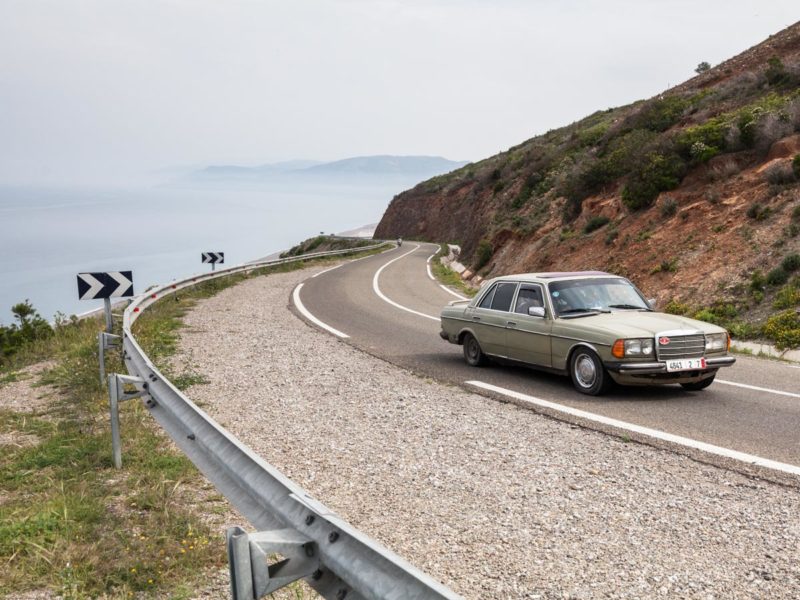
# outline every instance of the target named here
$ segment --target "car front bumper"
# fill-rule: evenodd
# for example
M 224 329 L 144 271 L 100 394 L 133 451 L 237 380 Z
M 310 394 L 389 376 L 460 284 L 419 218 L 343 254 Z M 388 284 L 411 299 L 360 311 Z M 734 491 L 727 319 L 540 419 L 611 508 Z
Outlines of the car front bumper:
M 736 361 L 735 357 L 730 356 L 706 358 L 707 368 L 695 371 L 679 372 L 668 372 L 665 362 L 660 361 L 648 362 L 609 362 L 605 364 L 607 370 L 620 375 L 658 375 L 660 374 L 669 375 L 671 378 L 683 374 L 690 377 L 689 373 L 705 374 L 713 372 L 722 367 L 732 366 Z

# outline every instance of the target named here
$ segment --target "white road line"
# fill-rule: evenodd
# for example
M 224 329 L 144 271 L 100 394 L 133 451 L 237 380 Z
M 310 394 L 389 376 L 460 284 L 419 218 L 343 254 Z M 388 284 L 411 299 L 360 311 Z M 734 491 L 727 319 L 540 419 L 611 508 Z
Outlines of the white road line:
M 770 393 L 795 398 L 800 398 L 800 394 L 767 388 L 755 386 L 724 380 L 716 379 L 714 383 L 719 383 L 751 390 Z
M 439 321 L 439 317 L 431 316 L 401 305 L 390 299 L 380 290 L 379 283 L 379 278 L 382 271 L 391 264 L 415 252 L 420 247 L 418 244 L 415 248 L 404 254 L 387 262 L 377 270 L 373 278 L 373 290 L 379 297 L 389 304 L 407 312 L 432 320 Z
M 431 270 L 430 263 L 432 259 L 436 254 L 435 252 L 434 254 L 428 257 L 426 261 L 426 266 L 427 274 L 430 279 L 435 281 L 435 277 L 433 275 Z
M 447 292 L 453 295 L 462 300 L 468 300 L 468 298 L 461 295 L 442 284 L 439 284 L 442 289 Z
M 783 463 L 698 441 L 692 439 L 637 425 L 548 401 L 479 381 L 465 381 L 468 385 L 516 399 L 520 401 L 598 423 L 641 434 L 657 439 L 704 451 L 713 454 L 755 465 L 793 474 L 800 475 L 800 466 Z
M 342 263 L 319 272 L 315 274 L 310 278 L 314 278 L 318 276 L 339 268 L 345 264 L 346 263 Z M 355 259 L 354 261 L 350 261 L 355 263 Z M 356 259 L 356 260 L 360 260 L 361 259 Z
M 300 298 L 300 291 L 304 284 L 300 283 L 294 290 L 292 295 L 294 304 L 298 311 L 309 320 L 318 326 L 339 337 L 344 339 L 349 337 L 348 335 L 324 323 L 309 312 L 303 304 Z

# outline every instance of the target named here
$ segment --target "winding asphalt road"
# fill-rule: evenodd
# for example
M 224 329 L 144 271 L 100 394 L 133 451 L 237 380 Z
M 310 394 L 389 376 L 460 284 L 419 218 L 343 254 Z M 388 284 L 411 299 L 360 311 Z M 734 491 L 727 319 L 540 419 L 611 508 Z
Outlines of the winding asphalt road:
M 295 305 L 303 317 L 358 348 L 437 381 L 459 385 L 476 380 L 485 384 L 483 390 L 467 384 L 472 390 L 484 393 L 489 385 L 502 389 L 489 395 L 514 401 L 513 394 L 531 396 L 573 411 L 588 411 L 601 421 L 612 419 L 695 441 L 728 450 L 782 463 L 783 470 L 800 474 L 800 367 L 740 355 L 735 366 L 720 371 L 714 384 L 702 392 L 688 392 L 677 386 L 619 387 L 601 398 L 589 398 L 574 391 L 568 378 L 510 366 L 469 367 L 464 362 L 461 348 L 439 338 L 439 309 L 457 297 L 430 277 L 427 261 L 439 248 L 435 245 L 408 242 L 400 248 L 341 265 L 306 280 L 295 293 Z M 558 411 L 545 408 L 541 412 L 564 418 Z M 565 419 L 585 422 L 574 415 Z

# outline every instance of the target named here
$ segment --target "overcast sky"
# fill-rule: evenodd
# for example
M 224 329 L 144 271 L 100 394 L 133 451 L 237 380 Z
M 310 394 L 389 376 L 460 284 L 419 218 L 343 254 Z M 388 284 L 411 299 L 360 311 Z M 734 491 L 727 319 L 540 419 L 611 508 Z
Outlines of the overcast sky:
M 651 96 L 692 76 L 694 67 L 703 59 L 715 65 L 800 19 L 798 0 L 606 0 L 590 1 L 500 0 L 260 0 L 114 0 L 0 0 L 0 182 L 104 181 L 173 166 L 218 163 L 254 164 L 296 158 L 329 160 L 367 154 L 427 154 L 467 160 L 478 160 L 598 110 Z

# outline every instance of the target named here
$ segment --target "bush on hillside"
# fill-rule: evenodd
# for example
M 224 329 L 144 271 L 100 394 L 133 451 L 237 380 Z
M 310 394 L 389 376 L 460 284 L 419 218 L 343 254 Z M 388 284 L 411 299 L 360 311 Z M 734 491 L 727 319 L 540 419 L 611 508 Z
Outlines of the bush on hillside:
M 792 166 L 795 177 L 799 180 L 800 180 L 800 154 L 796 154 L 792 162 Z
M 778 349 L 794 348 L 800 346 L 800 315 L 797 311 L 790 309 L 773 316 L 769 318 L 764 328 L 764 332 L 766 336 L 775 342 Z
M 785 284 L 789 278 L 789 274 L 780 266 L 775 268 L 768 272 L 766 279 L 767 283 L 774 286 L 781 285 Z
M 782 162 L 769 166 L 764 172 L 764 176 L 767 182 L 774 185 L 784 185 L 796 182 L 796 178 L 792 166 L 792 165 L 786 162 Z
M 707 61 L 703 61 L 699 63 L 695 69 L 695 73 L 700 74 L 710 70 L 711 66 Z
M 693 164 L 699 164 L 707 161 L 714 156 L 725 150 L 727 146 L 726 141 L 727 127 L 721 118 L 713 118 L 699 125 L 687 128 L 678 135 L 676 140 L 678 151 L 683 158 Z
M 479 270 L 489 262 L 493 254 L 493 248 L 489 241 L 484 239 L 480 241 L 476 250 L 475 255 L 474 269 L 475 271 Z
M 609 217 L 601 215 L 597 215 L 590 218 L 584 227 L 583 231 L 587 234 L 599 229 L 609 223 L 610 220 Z
M 786 256 L 781 263 L 781 268 L 790 273 L 800 269 L 800 254 L 794 253 Z
M 11 310 L 18 322 L 8 326 L 0 325 L 0 365 L 27 344 L 40 339 L 45 339 L 53 334 L 53 330 L 49 323 L 34 309 L 29 300 L 14 305 Z
M 685 172 L 685 165 L 678 155 L 672 154 L 666 155 L 654 152 L 648 155 L 641 169 L 631 175 L 622 192 L 622 201 L 630 210 L 637 210 L 651 205 L 660 192 L 676 188 L 679 184 Z

